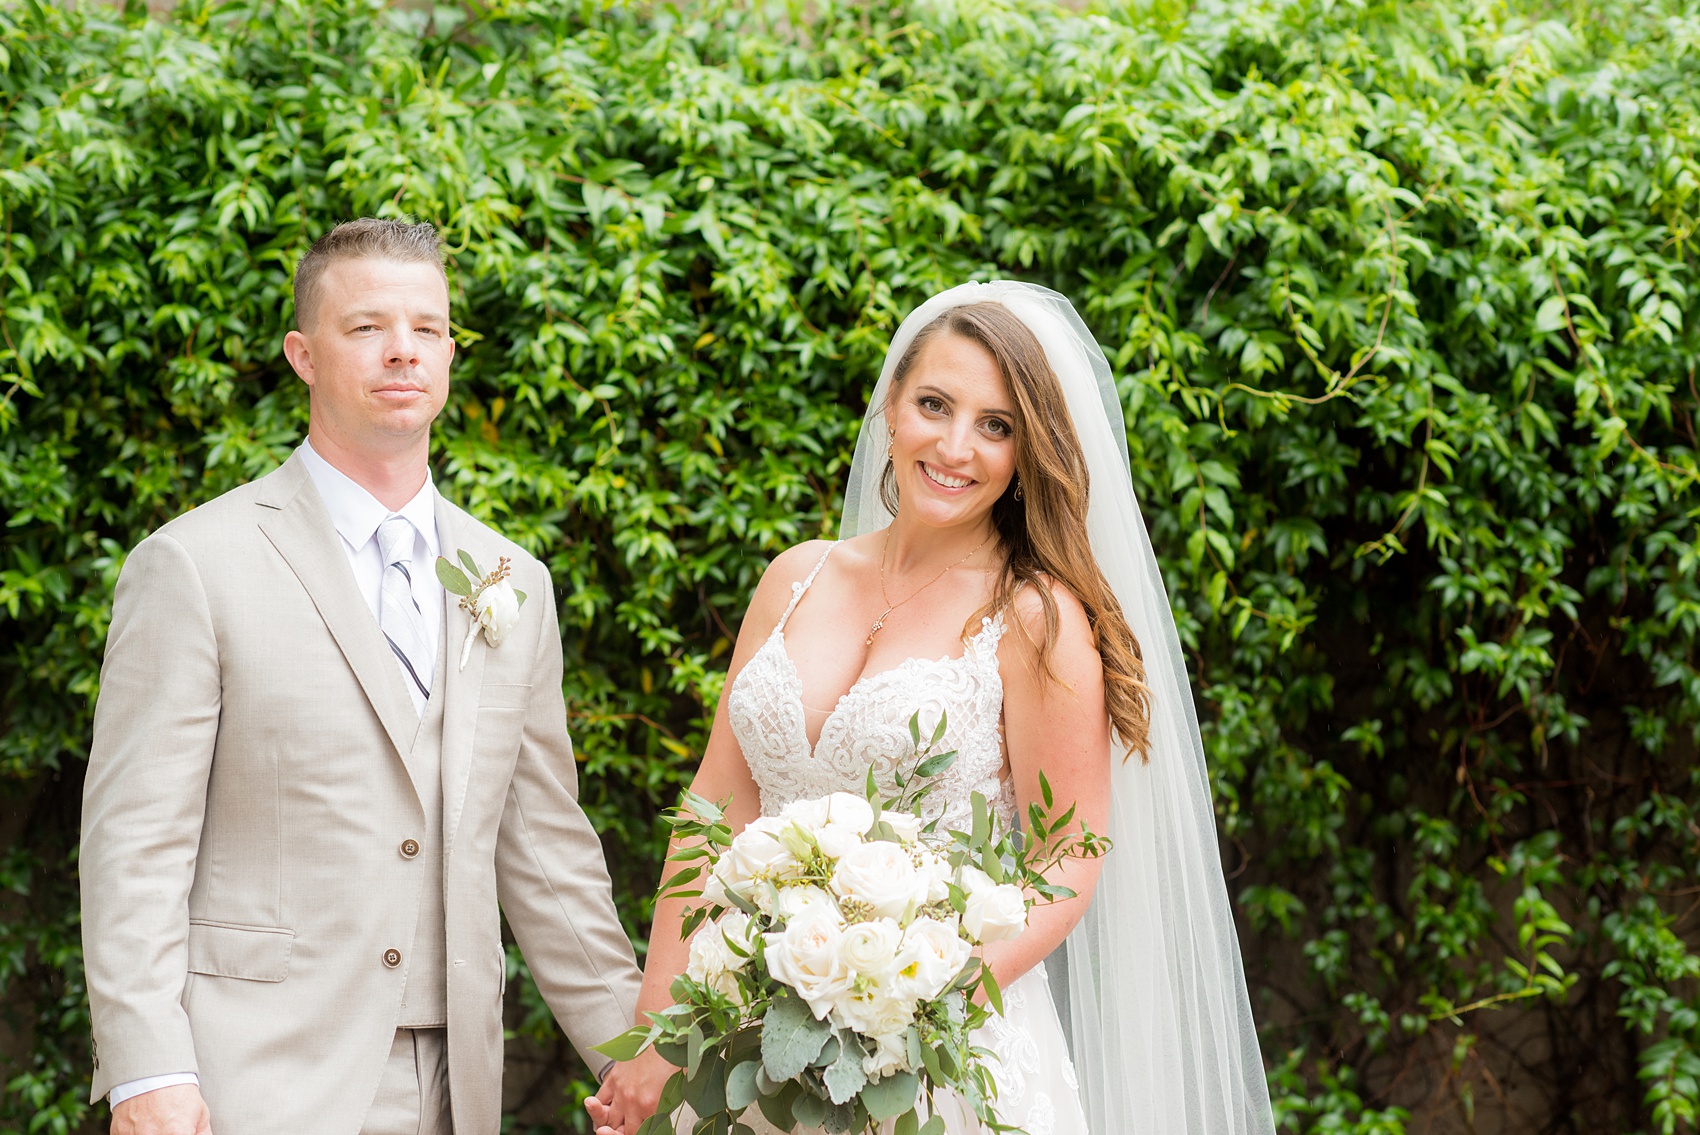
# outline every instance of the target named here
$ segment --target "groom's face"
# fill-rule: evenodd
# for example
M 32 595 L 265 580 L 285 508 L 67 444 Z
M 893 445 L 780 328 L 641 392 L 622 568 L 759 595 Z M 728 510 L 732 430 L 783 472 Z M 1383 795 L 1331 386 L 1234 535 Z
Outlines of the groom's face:
M 320 278 L 317 307 L 308 325 L 288 335 L 284 348 L 294 369 L 311 389 L 311 429 L 343 448 L 376 456 L 415 445 L 428 434 L 430 425 L 445 404 L 455 346 L 450 333 L 448 292 L 442 272 L 433 264 L 382 259 L 354 259 L 331 263 Z

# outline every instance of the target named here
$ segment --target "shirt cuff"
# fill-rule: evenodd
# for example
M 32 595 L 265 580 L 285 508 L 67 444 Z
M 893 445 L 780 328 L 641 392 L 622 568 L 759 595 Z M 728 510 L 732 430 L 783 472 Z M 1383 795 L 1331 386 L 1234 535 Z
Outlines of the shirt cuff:
M 198 1074 L 190 1072 L 153 1076 L 127 1082 L 113 1087 L 107 1095 L 109 1106 L 114 1107 L 127 1100 L 148 1092 L 167 1087 L 188 1084 L 199 1086 Z
M 613 1068 L 617 1061 L 610 1059 L 596 1073 L 596 1077 L 599 1084 L 605 1081 L 608 1075 Z

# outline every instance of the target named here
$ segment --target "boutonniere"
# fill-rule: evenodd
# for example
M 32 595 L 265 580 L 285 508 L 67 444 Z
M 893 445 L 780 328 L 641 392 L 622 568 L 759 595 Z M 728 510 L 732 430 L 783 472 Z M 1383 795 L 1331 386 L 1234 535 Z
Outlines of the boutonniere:
M 464 671 L 477 633 L 482 630 L 490 647 L 497 647 L 517 624 L 519 609 L 526 599 L 526 594 L 513 588 L 508 581 L 510 570 L 508 557 L 501 557 L 496 568 L 486 575 L 466 551 L 460 550 L 457 555 L 465 571 L 440 555 L 435 564 L 436 575 L 447 591 L 460 596 L 459 606 L 469 612 L 472 621 L 461 651 L 459 669 Z

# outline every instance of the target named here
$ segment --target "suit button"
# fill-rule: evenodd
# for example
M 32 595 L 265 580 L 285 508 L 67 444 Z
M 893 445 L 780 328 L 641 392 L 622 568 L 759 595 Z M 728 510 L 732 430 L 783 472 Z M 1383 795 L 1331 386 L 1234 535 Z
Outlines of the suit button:
M 391 968 L 397 968 L 401 964 L 402 956 L 399 950 L 392 948 L 386 950 L 383 955 L 383 962 L 386 967 Z
M 403 841 L 400 845 L 399 851 L 404 858 L 411 859 L 417 856 L 420 850 L 420 844 L 415 840 L 410 838 Z

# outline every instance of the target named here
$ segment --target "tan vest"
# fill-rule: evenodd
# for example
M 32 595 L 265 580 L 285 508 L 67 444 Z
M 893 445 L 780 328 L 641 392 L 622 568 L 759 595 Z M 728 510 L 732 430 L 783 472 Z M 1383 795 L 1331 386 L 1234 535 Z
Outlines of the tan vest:
M 417 840 L 416 862 L 425 875 L 412 945 L 407 958 L 403 1001 L 398 1025 L 402 1027 L 444 1027 L 447 1023 L 447 956 L 444 893 L 443 799 L 441 765 L 446 679 L 447 628 L 442 632 L 432 687 L 407 762 L 420 789 L 426 828 Z M 405 855 L 408 849 L 405 843 L 400 852 Z

